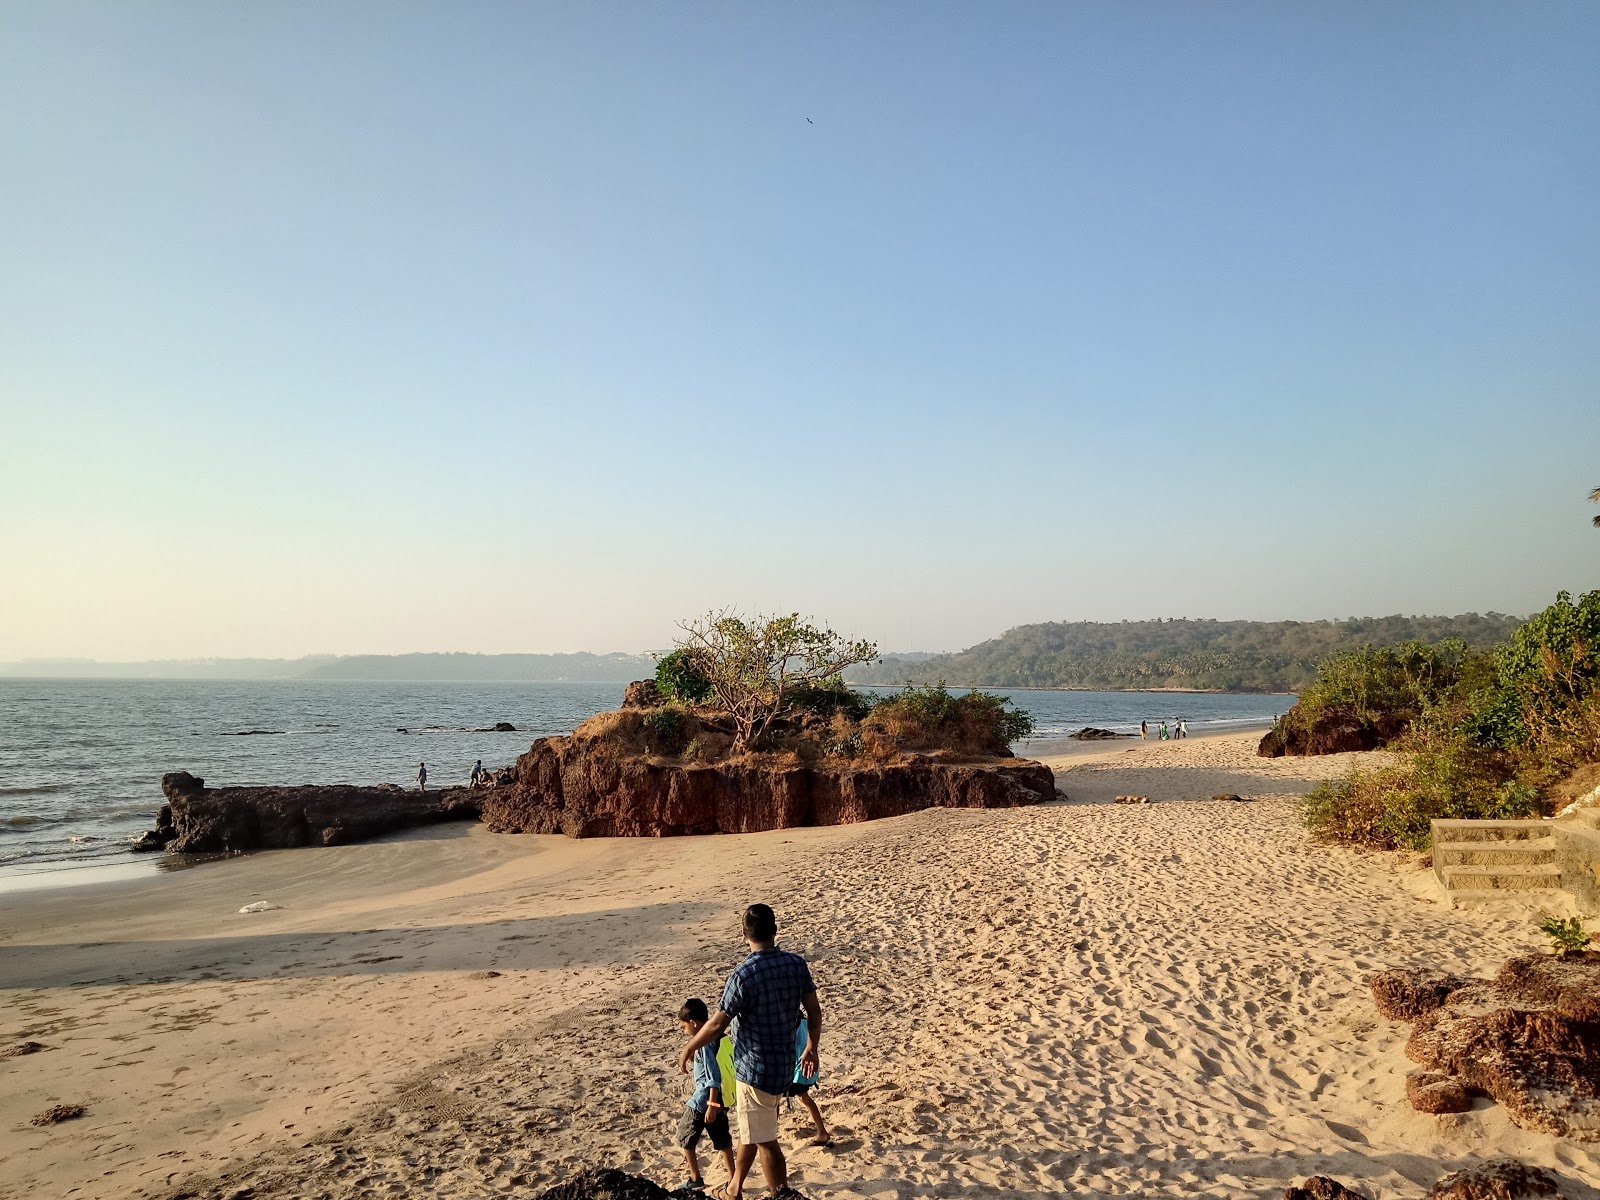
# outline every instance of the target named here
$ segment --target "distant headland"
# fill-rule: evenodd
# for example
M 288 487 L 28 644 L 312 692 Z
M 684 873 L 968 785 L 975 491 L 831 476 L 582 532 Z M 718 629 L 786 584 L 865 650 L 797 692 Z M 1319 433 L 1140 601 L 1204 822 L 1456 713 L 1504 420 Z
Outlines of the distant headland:
M 955 653 L 890 652 L 877 663 L 851 668 L 844 677 L 853 684 L 947 683 L 956 686 L 1112 691 L 1297 692 L 1315 680 L 1317 663 L 1333 652 L 1416 640 L 1431 643 L 1452 637 L 1478 649 L 1507 640 L 1522 618 L 1492 612 L 1444 616 L 1400 616 L 1312 621 L 1229 621 L 1189 618 L 1115 622 L 1054 622 L 1016 627 L 995 638 Z M 241 680 L 627 683 L 655 671 L 655 653 L 416 653 L 392 655 L 315 655 L 292 659 L 208 658 L 107 662 L 84 659 L 34 659 L 0 663 L 0 678 L 193 679 Z

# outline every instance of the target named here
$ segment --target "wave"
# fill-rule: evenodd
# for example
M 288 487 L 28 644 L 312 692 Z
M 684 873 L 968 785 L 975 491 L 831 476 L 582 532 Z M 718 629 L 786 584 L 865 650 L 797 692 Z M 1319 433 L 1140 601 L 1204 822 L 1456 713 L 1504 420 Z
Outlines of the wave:
M 68 783 L 53 782 L 49 783 L 14 785 L 0 785 L 0 797 L 7 796 L 40 795 L 57 793 L 69 790 L 72 785 Z
M 0 828 L 24 830 L 47 826 L 61 824 L 61 818 L 40 816 L 41 815 L 24 813 L 0 817 Z

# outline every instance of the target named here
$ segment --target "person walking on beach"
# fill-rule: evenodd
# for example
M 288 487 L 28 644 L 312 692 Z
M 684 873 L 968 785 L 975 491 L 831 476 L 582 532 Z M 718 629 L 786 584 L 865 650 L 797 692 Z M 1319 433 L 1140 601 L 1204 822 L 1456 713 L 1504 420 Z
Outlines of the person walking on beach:
M 1187 728 L 1186 719 L 1179 719 L 1177 724 L 1178 734 L 1179 738 L 1187 739 Z
M 695 1051 L 693 1058 L 693 1075 L 695 1090 L 687 1102 L 677 1128 L 677 1144 L 685 1153 L 690 1180 L 677 1190 L 681 1192 L 696 1191 L 703 1187 L 703 1178 L 696 1150 L 702 1134 L 708 1134 L 713 1149 L 722 1155 L 731 1181 L 735 1164 L 720 1067 L 717 1058 L 721 1037 Z M 703 1000 L 696 997 L 686 1001 L 678 1013 L 680 1024 L 691 1037 L 698 1034 L 708 1020 L 708 1010 Z
M 740 1138 L 733 1177 L 725 1189 L 712 1193 L 718 1200 L 740 1200 L 744 1184 L 758 1153 L 769 1192 L 776 1193 L 787 1186 L 787 1163 L 778 1142 L 779 1100 L 790 1088 L 795 1076 L 797 1035 L 802 1008 L 807 1020 L 808 1040 L 800 1055 L 801 1072 L 814 1078 L 819 1072 L 819 1050 L 823 1016 L 810 970 L 802 956 L 776 948 L 776 919 L 771 907 L 757 902 L 745 910 L 742 928 L 751 953 L 728 978 L 718 1010 L 683 1049 L 679 1061 L 680 1072 L 687 1073 L 694 1053 L 723 1035 L 734 1018 L 739 1020 L 734 1040 L 735 1077 L 738 1085 L 738 1123 Z
M 1140 727 L 1140 734 L 1141 740 L 1147 740 L 1149 731 L 1147 720 L 1141 720 Z
M 1169 740 L 1170 735 L 1166 721 L 1162 721 L 1159 726 L 1159 740 Z
M 426 792 L 427 772 L 426 767 L 424 762 L 419 762 L 417 778 L 419 790 Z
M 827 1148 L 832 1146 L 832 1138 L 812 1091 L 818 1081 L 818 1077 L 806 1071 L 804 1060 L 806 1047 L 809 1043 L 809 1021 L 802 1015 L 799 1024 L 796 1037 L 796 1066 L 789 1094 L 798 1098 L 812 1118 L 815 1134 L 808 1144 L 813 1147 Z

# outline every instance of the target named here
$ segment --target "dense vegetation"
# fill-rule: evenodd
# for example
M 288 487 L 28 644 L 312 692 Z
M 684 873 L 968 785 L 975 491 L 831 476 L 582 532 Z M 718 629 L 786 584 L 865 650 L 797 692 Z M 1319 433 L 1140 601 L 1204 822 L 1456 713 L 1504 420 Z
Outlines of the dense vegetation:
M 1001 696 L 981 692 L 953 695 L 942 686 L 912 687 L 884 696 L 855 691 L 836 676 L 789 688 L 782 710 L 748 748 L 756 754 L 790 754 L 809 764 L 823 759 L 888 761 L 909 754 L 933 754 L 960 759 L 1009 756 L 1011 743 L 1033 733 L 1033 718 Z M 605 737 L 626 750 L 701 763 L 719 762 L 748 752 L 737 740 L 737 728 L 729 714 L 711 698 L 692 703 L 680 686 L 659 708 L 602 713 L 582 728 Z M 664 675 L 681 683 L 685 672 L 680 659 Z M 689 692 L 700 691 L 690 675 Z
M 1509 637 L 1521 621 L 1502 613 L 1440 617 L 1395 616 L 1307 622 L 1169 620 L 1111 623 L 1049 623 L 1017 627 L 997 638 L 956 654 L 934 656 L 915 662 L 889 657 L 877 665 L 854 668 L 848 675 L 852 682 L 890 684 L 948 681 L 969 686 L 1073 688 L 1111 690 L 1174 688 L 1226 691 L 1298 691 L 1315 680 L 1319 662 L 1336 653 L 1409 642 L 1434 643 L 1453 638 L 1470 648 L 1488 647 Z
M 1600 590 L 1574 600 L 1566 593 L 1492 649 L 1474 649 L 1455 641 L 1432 646 L 1414 644 L 1331 657 L 1316 682 L 1301 695 L 1302 720 L 1332 708 L 1359 709 L 1368 718 L 1403 717 L 1411 726 L 1397 747 L 1406 753 L 1395 766 L 1356 772 L 1343 781 L 1323 785 L 1306 798 L 1303 811 L 1309 829 L 1325 839 L 1382 848 L 1426 847 L 1431 818 L 1509 818 L 1547 814 L 1561 795 L 1557 783 L 1582 765 L 1600 761 Z

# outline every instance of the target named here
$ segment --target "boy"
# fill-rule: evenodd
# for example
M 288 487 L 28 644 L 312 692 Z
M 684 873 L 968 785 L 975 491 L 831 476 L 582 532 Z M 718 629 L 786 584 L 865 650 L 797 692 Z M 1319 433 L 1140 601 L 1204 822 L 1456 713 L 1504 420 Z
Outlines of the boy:
M 696 1150 L 702 1131 L 709 1134 L 712 1147 L 722 1154 L 731 1179 L 735 1170 L 731 1134 L 723 1099 L 721 1071 L 716 1058 L 721 1039 L 717 1037 L 696 1051 L 693 1057 L 693 1076 L 695 1091 L 688 1100 L 677 1130 L 677 1143 L 684 1150 L 690 1178 L 680 1191 L 693 1191 L 704 1187 Z M 702 1030 L 709 1016 L 706 1004 L 700 998 L 691 998 L 684 1003 L 678 1015 L 682 1026 L 691 1039 Z

